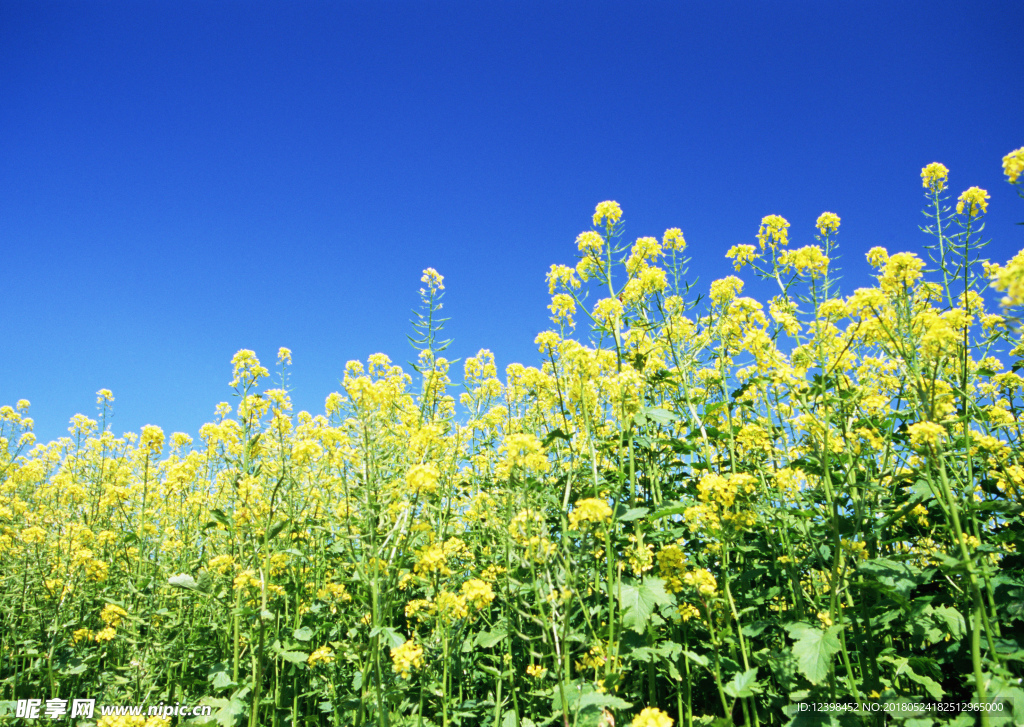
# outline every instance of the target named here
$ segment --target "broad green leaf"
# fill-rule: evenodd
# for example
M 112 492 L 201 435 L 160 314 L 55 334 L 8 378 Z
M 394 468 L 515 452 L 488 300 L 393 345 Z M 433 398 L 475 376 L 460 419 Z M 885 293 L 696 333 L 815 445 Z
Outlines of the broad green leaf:
M 823 630 L 809 624 L 801 623 L 794 623 L 787 626 L 790 635 L 796 642 L 791 649 L 797 660 L 799 671 L 813 684 L 818 684 L 825 680 L 829 672 L 833 656 L 841 649 L 837 635 L 842 626 L 833 626 L 827 630 Z
M 267 533 L 266 539 L 269 541 L 275 539 L 281 532 L 288 523 L 288 520 L 281 520 L 274 524 Z
M 484 631 L 477 634 L 476 641 L 477 645 L 484 648 L 489 648 L 502 641 L 507 635 L 506 631 L 499 629 L 495 629 L 490 631 Z
M 921 675 L 917 673 L 908 665 L 902 671 L 913 681 L 923 687 L 931 698 L 936 701 L 941 701 L 944 693 L 940 685 L 928 676 Z
M 217 671 L 212 676 L 211 682 L 214 689 L 219 690 L 230 688 L 238 686 L 225 671 Z
M 707 668 L 709 667 L 709 661 L 708 657 L 688 650 L 684 650 L 683 653 L 689 660 L 702 667 Z
M 672 506 L 659 509 L 652 513 L 649 519 L 654 520 L 676 515 L 683 514 L 688 507 L 684 505 L 680 505 L 676 506 Z
M 619 597 L 620 606 L 623 610 L 623 624 L 628 628 L 638 633 L 643 633 L 647 627 L 656 606 L 663 605 L 671 605 L 674 601 L 673 597 L 665 591 L 664 581 L 659 578 L 647 578 L 637 586 L 625 584 L 621 586 Z
M 279 650 L 277 653 L 282 659 L 291 663 L 300 664 L 305 664 L 309 658 L 309 654 L 304 652 Z
M 645 408 L 634 417 L 637 423 L 642 423 L 645 419 L 662 425 L 667 424 L 673 421 L 678 421 L 679 417 L 674 413 L 662 408 Z
M 623 710 L 630 709 L 633 705 L 629 702 L 610 694 L 598 692 L 590 692 L 585 694 L 579 699 L 578 704 L 581 710 L 591 706 L 616 710 Z
M 649 509 L 644 507 L 628 509 L 627 511 L 617 517 L 617 520 L 621 522 L 628 522 L 642 518 L 649 512 Z
M 168 582 L 170 586 L 199 592 L 200 590 L 198 585 L 195 580 L 191 575 L 184 574 L 180 574 L 169 578 Z
M 953 640 L 961 640 L 965 635 L 967 630 L 964 617 L 957 609 L 947 606 L 940 606 L 933 609 L 934 618 L 944 626 Z
M 735 674 L 732 680 L 726 684 L 724 688 L 726 693 L 735 698 L 751 697 L 760 692 L 761 688 L 757 681 L 757 668 L 747 670 L 743 672 Z
M 293 636 L 296 640 L 301 641 L 308 641 L 312 638 L 314 634 L 312 630 L 308 627 L 302 627 L 293 631 Z
M 369 632 L 371 638 L 380 634 L 384 643 L 391 648 L 396 648 L 402 645 L 406 640 L 404 636 L 394 628 L 388 627 L 376 627 Z

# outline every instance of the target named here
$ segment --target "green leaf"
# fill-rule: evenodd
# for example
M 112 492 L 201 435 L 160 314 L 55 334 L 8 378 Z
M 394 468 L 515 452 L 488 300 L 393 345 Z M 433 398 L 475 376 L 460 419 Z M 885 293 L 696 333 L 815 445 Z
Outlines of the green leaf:
M 507 632 L 500 629 L 495 629 L 491 631 L 484 631 L 477 634 L 476 639 L 477 645 L 484 648 L 489 648 L 499 643 L 507 636 Z
M 957 609 L 947 606 L 940 606 L 933 609 L 933 615 L 937 621 L 945 627 L 953 640 L 960 640 L 966 635 L 966 626 L 964 617 Z
M 221 510 L 216 508 L 210 511 L 210 515 L 213 519 L 215 521 L 229 528 L 232 528 L 232 522 L 228 515 Z
M 204 725 L 217 724 L 223 727 L 235 727 L 246 713 L 246 705 L 244 701 L 250 690 L 248 686 L 233 694 L 230 699 L 206 697 L 200 700 L 200 704 L 211 706 L 214 711 L 208 718 L 193 718 L 189 724 Z
M 198 585 L 194 578 L 190 575 L 184 574 L 180 574 L 169 578 L 168 582 L 170 586 L 194 591 L 199 592 L 200 590 Z
M 638 586 L 623 584 L 619 594 L 619 603 L 623 611 L 623 625 L 637 633 L 643 633 L 646 629 L 656 606 L 666 606 L 674 603 L 673 597 L 665 591 L 663 579 L 658 578 L 647 578 Z
M 651 515 L 649 519 L 655 520 L 676 515 L 682 514 L 686 511 L 687 507 L 686 505 L 678 505 L 658 509 L 653 513 Z
M 688 650 L 684 650 L 683 653 L 689 660 L 702 667 L 707 668 L 709 667 L 709 661 L 708 657 Z
M 927 578 L 920 569 L 906 562 L 899 562 L 882 558 L 877 558 L 860 563 L 858 567 L 858 572 L 864 574 L 883 586 L 885 590 L 902 602 L 906 603 L 914 587 L 925 582 Z
M 549 433 L 544 439 L 541 446 L 546 449 L 553 443 L 555 439 L 562 439 L 566 441 L 571 441 L 571 437 L 565 433 L 560 428 L 556 428 Z
M 65 676 L 74 675 L 82 673 L 86 670 L 88 665 L 83 661 L 77 660 L 76 659 L 77 663 L 69 667 L 61 672 Z
M 313 631 L 308 627 L 302 627 L 293 631 L 293 636 L 296 640 L 301 641 L 309 641 L 313 636 Z
M 581 710 L 591 706 L 616 710 L 623 710 L 630 709 L 633 705 L 629 702 L 610 694 L 598 692 L 590 692 L 583 695 L 578 701 L 578 705 Z M 572 701 L 570 698 L 570 705 Z
M 621 522 L 630 522 L 644 517 L 649 511 L 649 509 L 644 507 L 633 508 L 626 511 L 617 517 L 617 520 Z
M 788 713 L 792 713 L 792 717 L 785 727 L 831 727 L 838 724 L 834 712 L 818 711 L 812 709 L 808 709 L 804 711 L 799 711 L 799 706 L 796 704 L 786 708 Z
M 910 679 L 924 688 L 934 701 L 941 701 L 944 693 L 940 685 L 929 677 L 917 673 L 908 665 L 902 670 Z M 900 673 L 897 670 L 897 675 Z
M 760 692 L 761 688 L 757 681 L 757 669 L 755 668 L 736 674 L 730 682 L 725 685 L 724 689 L 726 693 L 735 698 L 751 697 Z
M 664 425 L 674 421 L 678 421 L 679 417 L 674 413 L 662 408 L 645 408 L 635 416 L 636 423 L 642 424 L 645 419 L 655 423 Z
M 392 649 L 402 645 L 406 640 L 404 636 L 395 629 L 390 627 L 376 627 L 369 632 L 371 638 L 379 634 L 383 637 L 383 642 Z
M 284 660 L 291 663 L 300 664 L 305 664 L 309 658 L 309 654 L 304 652 L 279 650 L 276 654 Z
M 825 631 L 809 624 L 799 622 L 787 625 L 787 631 L 796 642 L 791 649 L 797 660 L 799 671 L 813 684 L 818 684 L 825 680 L 829 672 L 832 658 L 840 649 L 840 643 L 837 636 L 842 626 L 834 626 Z
M 212 676 L 211 682 L 214 690 L 221 690 L 238 686 L 225 671 L 217 671 Z
M 288 520 L 281 520 L 274 524 L 267 533 L 267 541 L 275 539 L 281 532 L 288 523 Z

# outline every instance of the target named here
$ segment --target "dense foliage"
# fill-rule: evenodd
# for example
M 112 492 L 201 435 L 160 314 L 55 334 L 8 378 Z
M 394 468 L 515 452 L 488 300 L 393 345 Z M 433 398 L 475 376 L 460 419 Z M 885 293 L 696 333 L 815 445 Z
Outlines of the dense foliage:
M 235 404 L 221 403 L 197 441 L 150 426 L 117 438 L 106 425 L 114 396 L 99 391 L 99 420 L 76 415 L 67 438 L 35 445 L 26 401 L 0 411 L 0 700 L 0 723 L 11 723 L 16 699 L 91 696 L 103 703 L 205 702 L 220 725 L 574 725 L 883 724 L 881 711 L 816 712 L 806 704 L 882 705 L 907 726 L 1024 723 L 1024 561 L 1024 457 L 1022 451 L 1024 345 L 1014 309 L 1024 303 L 1024 250 L 1003 267 L 980 259 L 987 193 L 972 187 L 948 207 L 948 170 L 936 162 L 922 170 L 930 243 L 923 257 L 874 248 L 866 254 L 876 273 L 874 284 L 841 296 L 834 269 L 840 217 L 826 212 L 817 220 L 817 244 L 793 250 L 783 217 L 764 217 L 754 245 L 737 245 L 727 257 L 778 287 L 765 309 L 734 276 L 714 281 L 705 296 L 686 285 L 686 243 L 679 229 L 624 245 L 620 207 L 612 201 L 598 204 L 591 229 L 577 237 L 578 264 L 550 268 L 553 329 L 536 338 L 545 361 L 539 369 L 512 364 L 501 381 L 489 351 L 466 360 L 457 402 L 441 335 L 442 277 L 426 270 L 412 341 L 420 352 L 413 378 L 380 353 L 347 365 L 341 392 L 328 395 L 324 414 L 293 413 L 288 392 L 289 350 L 278 352 L 277 386 L 251 350 L 233 359 Z M 1024 147 L 1003 159 L 1008 180 L 1021 191 Z M 958 703 L 951 712 L 921 711 L 927 702 Z M 141 724 L 144 719 L 103 717 L 99 725 Z M 582 342 L 573 338 L 576 317 L 588 321 Z

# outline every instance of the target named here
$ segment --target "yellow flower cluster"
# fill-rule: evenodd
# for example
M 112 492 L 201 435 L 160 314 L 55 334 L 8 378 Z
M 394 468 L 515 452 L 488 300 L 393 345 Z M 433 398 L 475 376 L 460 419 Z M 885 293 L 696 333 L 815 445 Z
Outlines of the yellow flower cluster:
M 822 248 L 815 245 L 801 248 L 783 253 L 780 257 L 780 262 L 783 266 L 791 267 L 800 274 L 808 274 L 812 277 L 819 277 L 828 272 L 829 258 L 823 254 Z
M 490 584 L 483 580 L 474 578 L 466 581 L 461 587 L 461 594 L 463 598 L 473 605 L 476 610 L 483 610 L 494 601 L 495 595 Z
M 922 270 L 925 262 L 912 253 L 898 253 L 887 258 L 879 280 L 881 287 L 884 291 L 892 294 L 901 292 L 913 286 L 922 276 Z
M 717 582 L 713 575 L 706 569 L 701 568 L 691 571 L 683 575 L 682 579 L 685 585 L 695 589 L 703 596 L 708 597 L 713 597 L 717 595 Z
M 1015 185 L 1024 169 L 1024 147 L 1020 147 L 1002 158 L 1003 171 L 1009 182 Z
M 670 228 L 665 231 L 662 241 L 662 246 L 665 250 L 680 251 L 685 250 L 687 244 L 683 236 L 682 231 L 678 228 Z
M 959 197 L 956 208 L 958 214 L 963 214 L 965 207 L 968 209 L 968 215 L 972 217 L 983 214 L 987 211 L 987 201 L 990 197 L 986 190 L 976 187 L 971 187 L 963 192 Z
M 664 712 L 658 708 L 652 707 L 645 707 L 632 721 L 629 727 L 673 727 L 674 721 Z
M 618 203 L 614 201 L 605 201 L 597 204 L 593 218 L 593 225 L 598 226 L 603 220 L 609 228 L 621 220 L 622 210 Z
M 943 190 L 947 184 L 949 171 L 943 164 L 937 162 L 933 162 L 922 168 L 921 175 L 923 183 L 923 187 L 934 192 L 939 192 Z
M 826 236 L 837 231 L 840 225 L 840 217 L 832 212 L 823 212 L 818 218 L 816 222 L 816 227 L 821 235 Z
M 312 652 L 307 659 L 307 664 L 312 668 L 319 665 L 328 666 L 335 660 L 334 652 L 329 646 L 321 646 Z
M 136 715 L 103 715 L 96 723 L 96 727 L 170 727 L 171 722 L 169 717 L 156 716 L 148 717 Z
M 710 299 L 717 305 L 724 306 L 735 298 L 743 288 L 743 281 L 734 276 L 729 276 L 725 278 L 713 281 L 710 287 Z
M 931 450 L 937 448 L 946 436 L 946 431 L 941 425 L 934 422 L 918 422 L 908 427 L 911 446 L 919 450 Z
M 671 593 L 677 593 L 683 589 L 684 585 L 683 577 L 688 571 L 687 565 L 688 559 L 681 546 L 681 542 L 661 548 L 657 554 L 659 574 L 665 582 L 666 589 Z
M 503 456 L 503 461 L 499 471 L 503 475 L 507 474 L 512 468 L 517 467 L 527 472 L 538 473 L 543 473 L 547 471 L 550 465 L 547 454 L 538 438 L 533 433 L 514 433 L 506 436 L 504 441 L 498 450 L 499 456 Z
M 423 649 L 414 640 L 408 640 L 399 646 L 391 649 L 391 655 L 393 663 L 393 671 L 406 680 L 410 679 L 413 670 L 422 667 L 423 663 Z
M 746 264 L 750 264 L 761 257 L 754 245 L 741 244 L 743 245 L 735 245 L 729 249 L 725 257 L 734 260 L 734 268 L 738 271 Z
M 1024 304 L 1024 250 L 1021 250 L 1003 266 L 996 264 L 989 265 L 987 271 L 988 277 L 992 280 L 992 284 L 995 289 L 1007 293 L 1002 303 L 1006 307 L 1018 306 Z
M 431 463 L 413 465 L 406 474 L 405 479 L 408 494 L 415 496 L 421 496 L 437 492 L 440 476 L 440 472 L 437 466 Z
M 124 609 L 117 605 L 108 603 L 104 607 L 100 613 L 100 617 L 103 622 L 109 626 L 116 627 L 121 623 L 122 618 L 126 617 L 127 613 Z
M 585 255 L 590 255 L 595 256 L 600 254 L 604 244 L 603 238 L 597 233 L 593 231 L 586 231 L 577 235 L 576 242 L 578 250 Z
M 428 268 L 423 271 L 423 273 L 420 281 L 426 285 L 426 289 L 433 293 L 440 290 L 444 290 L 443 280 L 443 276 L 438 273 L 439 272 L 432 268 Z
M 757 238 L 763 251 L 767 246 L 774 249 L 779 245 L 784 246 L 788 244 L 788 230 L 790 223 L 782 217 L 778 215 L 768 215 L 762 219 Z
M 610 520 L 612 513 L 611 508 L 605 500 L 598 498 L 587 498 L 576 502 L 574 508 L 569 515 L 570 530 L 576 530 L 587 529 L 590 524 L 601 524 L 606 523 Z

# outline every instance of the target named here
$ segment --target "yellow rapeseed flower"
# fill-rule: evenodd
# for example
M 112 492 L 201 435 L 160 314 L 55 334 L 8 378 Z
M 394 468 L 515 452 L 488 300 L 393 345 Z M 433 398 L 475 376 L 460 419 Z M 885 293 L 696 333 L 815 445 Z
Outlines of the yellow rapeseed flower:
M 611 508 L 606 501 L 598 498 L 586 498 L 576 502 L 573 510 L 569 515 L 569 530 L 576 530 L 585 529 L 590 523 L 599 524 L 608 522 L 612 514 Z
M 664 249 L 669 250 L 681 251 L 685 249 L 687 244 L 683 236 L 682 231 L 678 228 L 671 228 L 666 230 L 663 236 L 662 245 Z
M 937 162 L 933 162 L 922 168 L 921 173 L 924 188 L 929 189 L 934 192 L 938 192 L 943 190 L 947 184 L 949 169 L 942 164 Z
M 587 231 L 577 235 L 576 242 L 578 250 L 585 255 L 598 255 L 603 247 L 604 241 L 600 234 L 593 231 Z
M 919 422 L 909 426 L 910 442 L 911 446 L 918 450 L 933 449 L 945 438 L 946 432 L 942 426 L 933 422 Z
M 629 727 L 673 727 L 674 720 L 661 710 L 654 707 L 645 707 L 632 721 Z
M 958 214 L 963 214 L 966 205 L 969 216 L 973 217 L 987 212 L 987 200 L 991 198 L 987 191 L 975 186 L 966 190 L 959 196 L 956 208 Z
M 996 264 L 988 264 L 985 271 L 987 276 L 992 282 L 993 288 L 1007 293 L 1002 303 L 1005 308 L 1024 304 L 1024 250 L 1021 250 L 1003 266 Z
M 425 268 L 422 273 L 421 282 L 425 284 L 430 292 L 435 292 L 439 290 L 444 290 L 443 280 L 443 276 L 438 273 L 434 268 Z M 420 292 L 426 294 L 426 290 Z
M 315 667 L 320 664 L 326 666 L 332 663 L 335 658 L 333 650 L 327 646 L 322 646 L 313 651 L 309 656 L 306 663 L 311 667 Z
M 421 667 L 423 663 L 423 650 L 415 641 L 409 640 L 397 647 L 391 649 L 391 655 L 393 663 L 393 670 L 405 680 L 410 679 L 412 670 Z
M 729 249 L 725 256 L 728 259 L 734 259 L 734 268 L 738 271 L 746 264 L 751 263 L 760 257 L 754 245 L 742 244 L 740 245 L 735 245 Z
M 1021 147 L 1004 156 L 1002 160 L 1004 173 L 1011 184 L 1016 183 L 1022 172 L 1024 172 L 1024 147 Z
M 883 290 L 890 293 L 895 293 L 906 287 L 912 287 L 914 283 L 922 277 L 922 270 L 925 262 L 912 253 L 896 253 L 887 259 L 880 278 L 880 285 Z
M 122 608 L 114 604 L 107 603 L 100 613 L 100 617 L 106 625 L 115 627 L 119 625 L 123 617 L 127 617 L 127 612 Z
M 420 495 L 433 493 L 437 491 L 440 477 L 440 472 L 436 465 L 431 463 L 413 465 L 405 475 L 405 482 L 408 494 L 413 495 Z
M 622 215 L 622 210 L 618 203 L 614 201 L 603 201 L 596 206 L 593 218 L 593 224 L 596 226 L 600 224 L 603 219 L 608 227 L 612 226 L 620 220 Z
M 488 606 L 496 598 L 491 585 L 485 581 L 476 578 L 467 580 L 461 587 L 461 593 L 463 598 L 474 606 L 475 609 L 482 610 Z
M 787 229 L 791 224 L 782 217 L 778 215 L 768 215 L 763 218 L 761 224 L 757 238 L 763 251 L 766 245 L 774 249 L 778 245 L 786 246 L 788 243 L 788 233 Z
M 710 295 L 711 299 L 716 305 L 723 306 L 733 300 L 738 293 L 742 291 L 744 282 L 735 276 L 728 276 L 725 278 L 713 281 L 710 287 Z
M 840 225 L 840 220 L 839 216 L 831 212 L 823 212 L 816 221 L 816 226 L 821 235 L 827 235 L 836 232 Z

